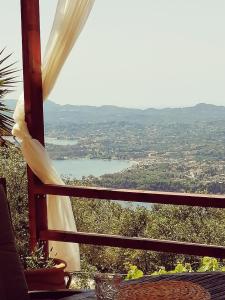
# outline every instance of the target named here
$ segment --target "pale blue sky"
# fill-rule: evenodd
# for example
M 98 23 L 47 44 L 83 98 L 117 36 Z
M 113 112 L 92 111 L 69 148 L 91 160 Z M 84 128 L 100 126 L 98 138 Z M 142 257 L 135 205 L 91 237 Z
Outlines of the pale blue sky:
M 95 4 L 85 27 L 67 61 L 52 93 L 49 98 L 60 104 L 70 103 L 80 105 L 114 105 L 130 107 L 161 107 L 190 106 L 200 102 L 225 105 L 225 0 L 96 0 Z M 7 51 L 14 52 L 13 59 L 18 60 L 21 66 L 21 54 L 19 0 L 0 0 L 1 4 L 0 19 L 0 48 L 7 46 Z M 50 29 L 57 0 L 40 0 L 41 6 L 42 44 L 44 49 Z M 14 98 L 20 93 L 21 87 L 18 87 L 17 92 L 10 96 Z

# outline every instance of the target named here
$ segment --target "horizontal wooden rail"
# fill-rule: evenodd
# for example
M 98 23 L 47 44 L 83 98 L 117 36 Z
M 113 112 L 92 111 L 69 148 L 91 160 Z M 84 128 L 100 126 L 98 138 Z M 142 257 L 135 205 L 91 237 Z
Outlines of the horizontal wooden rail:
M 152 203 L 171 204 L 178 205 L 199 206 L 204 207 L 225 208 L 225 195 L 212 195 L 196 194 L 178 193 L 164 192 L 148 191 L 140 190 L 118 189 L 112 189 L 96 187 L 70 186 L 55 185 L 47 184 L 40 184 L 35 186 L 33 191 L 37 194 L 44 194 L 65 195 L 77 197 L 92 198 L 111 200 L 130 201 L 135 202 Z
M 107 246 L 126 248 L 139 249 L 156 251 L 163 252 L 175 253 L 192 255 L 203 256 L 209 256 L 214 257 L 225 258 L 225 247 L 218 246 L 193 243 L 179 242 L 175 241 L 163 240 L 150 239 L 133 237 L 127 237 L 115 235 L 108 235 L 92 233 L 76 232 L 78 233 L 53 230 L 49 230 L 45 231 L 40 231 L 40 240 L 48 240 L 79 243 Z
M 87 198 L 91 198 L 111 200 L 131 201 L 136 202 L 169 204 L 195 206 L 221 208 L 225 208 L 225 196 L 219 195 L 188 194 L 184 193 L 171 193 L 150 191 L 136 190 L 112 189 L 96 187 L 70 186 L 64 186 L 45 184 L 35 185 L 35 193 L 40 194 L 47 194 L 64 195 Z M 79 232 L 69 232 L 53 230 L 42 230 L 39 236 L 41 240 L 48 240 L 98 245 L 116 247 L 138 249 L 172 253 L 193 255 L 202 256 L 208 256 L 221 258 L 225 258 L 225 247 L 210 245 L 164 240 L 150 239 L 134 237 L 128 237 L 113 235 Z

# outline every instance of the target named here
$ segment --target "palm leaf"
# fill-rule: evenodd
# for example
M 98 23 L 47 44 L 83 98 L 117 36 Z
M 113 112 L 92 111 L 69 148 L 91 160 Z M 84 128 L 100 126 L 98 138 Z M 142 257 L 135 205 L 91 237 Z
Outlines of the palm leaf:
M 3 140 L 2 136 L 12 135 L 11 134 L 11 130 L 14 123 L 13 119 L 12 118 L 12 111 L 5 105 L 3 97 L 4 97 L 9 93 L 13 91 L 16 83 L 18 82 L 17 79 L 18 78 L 15 74 L 19 71 L 15 68 L 14 69 L 15 63 L 13 63 L 7 64 L 8 59 L 10 58 L 12 54 L 7 55 L 2 58 L 1 57 L 3 55 L 4 49 L 0 51 L 0 144 L 1 146 L 1 141 Z

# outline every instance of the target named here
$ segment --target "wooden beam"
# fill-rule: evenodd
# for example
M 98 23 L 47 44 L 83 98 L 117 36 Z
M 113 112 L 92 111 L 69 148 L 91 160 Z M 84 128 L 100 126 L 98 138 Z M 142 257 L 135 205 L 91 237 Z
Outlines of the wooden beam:
M 137 249 L 150 250 L 154 251 L 184 254 L 202 256 L 208 256 L 212 257 L 225 258 L 225 247 L 217 246 L 213 245 L 209 245 L 194 243 L 190 243 L 174 241 L 164 240 L 151 239 L 132 237 L 127 237 L 115 235 L 98 234 L 94 233 L 74 232 L 70 232 L 50 230 L 40 232 L 40 238 L 44 240 L 49 240 L 58 241 L 79 243 L 117 247 Z
M 199 206 L 204 207 L 225 208 L 225 195 L 212 195 L 196 194 L 178 193 L 164 192 L 150 191 L 140 190 L 118 189 L 113 189 L 97 187 L 72 186 L 68 186 L 45 184 L 39 184 L 34 187 L 35 193 L 42 194 L 66 195 L 70 196 L 79 197 L 101 199 L 111 200 L 128 201 L 147 203 L 171 204 L 176 205 Z
M 44 132 L 43 109 L 42 82 L 41 69 L 41 56 L 40 33 L 39 4 L 39 0 L 21 0 L 21 15 L 22 37 L 23 65 L 24 96 L 25 108 L 25 118 L 30 133 L 32 137 L 40 141 L 44 146 Z M 28 169 L 28 186 L 29 208 L 30 243 L 31 249 L 35 247 L 39 237 L 39 231 L 47 228 L 47 206 L 44 195 L 38 196 L 34 194 L 34 186 L 40 182 L 38 178 L 33 174 L 29 167 Z M 36 201 L 37 196 L 39 201 Z

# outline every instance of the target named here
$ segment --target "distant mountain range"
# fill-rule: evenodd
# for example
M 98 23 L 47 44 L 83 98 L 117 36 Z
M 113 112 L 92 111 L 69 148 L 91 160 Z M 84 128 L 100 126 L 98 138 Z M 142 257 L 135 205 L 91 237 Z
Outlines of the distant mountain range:
M 65 104 L 67 105 L 60 105 L 49 100 L 44 104 L 45 122 L 58 125 L 71 123 L 78 124 L 113 122 L 120 122 L 141 123 L 145 124 L 159 122 L 187 123 L 191 123 L 201 121 L 225 121 L 225 106 L 218 106 L 210 104 L 200 103 L 192 107 L 155 109 L 154 108 L 144 109 L 126 108 L 108 105 L 99 107 L 93 106 L 81 106 Z M 11 109 L 15 109 L 16 100 L 6 100 L 7 106 Z

